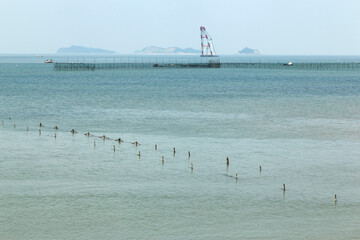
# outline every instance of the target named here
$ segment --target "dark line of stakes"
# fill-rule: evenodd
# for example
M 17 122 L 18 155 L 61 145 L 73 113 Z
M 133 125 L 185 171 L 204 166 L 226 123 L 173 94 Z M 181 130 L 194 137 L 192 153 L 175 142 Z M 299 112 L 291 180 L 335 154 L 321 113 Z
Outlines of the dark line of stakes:
M 40 128 L 44 127 L 44 126 L 41 122 L 39 125 L 39 136 L 41 136 L 41 130 Z M 102 138 L 103 140 L 110 139 L 104 135 L 98 138 Z M 284 182 L 282 190 L 283 190 L 284 194 L 286 190 L 286 186 Z M 334 201 L 336 206 L 337 200 L 337 196 L 335 193 L 334 197 Z M 227 167 L 229 167 L 229 157 L 227 157 L 226 160 Z M 192 173 L 194 169 L 193 163 L 192 162 L 190 168 Z M 136 141 L 131 144 L 134 144 L 136 146 L 141 145 Z M 73 134 L 77 133 L 73 128 L 70 132 Z M 123 142 L 120 137 L 114 141 Z M 173 153 L 175 157 L 176 150 L 174 146 L 173 148 Z M 262 172 L 262 167 L 263 166 L 259 165 L 259 172 Z M 162 156 L 162 164 L 164 167 L 164 156 Z M 238 180 L 238 175 L 236 172 L 235 179 L 236 177 L 236 183 Z M 59 129 L 57 125 L 55 125 L 56 126 L 52 129 L 58 130 Z M 90 136 L 90 131 L 83 135 Z M 116 150 L 115 145 L 113 145 L 113 151 L 115 152 Z M 190 159 L 191 154 L 189 150 L 188 152 L 188 156 Z M 54 136 L 55 140 L 57 138 L 57 134 L 55 132 Z M 141 155 L 140 150 L 137 155 L 140 158 Z M 29 127 L 27 125 L 26 131 L 29 131 Z M 94 141 L 94 149 L 96 146 L 96 141 Z M 155 144 L 155 150 L 157 150 L 157 144 Z M 13 125 L 15 129 L 16 128 L 16 124 L 14 123 Z M 4 125 L 4 122 L 3 119 L 1 124 Z

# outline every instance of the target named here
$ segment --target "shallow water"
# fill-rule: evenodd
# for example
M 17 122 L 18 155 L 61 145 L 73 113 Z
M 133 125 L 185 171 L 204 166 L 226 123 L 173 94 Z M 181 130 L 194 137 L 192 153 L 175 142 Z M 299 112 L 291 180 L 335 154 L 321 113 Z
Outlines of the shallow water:
M 63 72 L 52 71 L 52 64 L 33 63 L 30 56 L 2 56 L 0 62 L 0 118 L 5 122 L 0 128 L 0 231 L 1 239 L 215 239 L 357 239 L 360 234 L 360 187 L 359 182 L 360 160 L 360 80 L 358 71 L 291 71 L 248 69 L 158 69 Z M 121 137 L 125 142 L 121 143 L 83 135 L 88 131 L 97 136 L 105 135 L 113 139 Z M 226 167 L 226 156 L 230 157 L 230 167 Z M 287 184 L 285 195 L 281 189 L 283 183 Z M 78 134 L 71 134 L 70 129 L 75 129 Z M 130 143 L 140 141 L 140 147 Z M 334 193 L 339 198 L 335 206 Z M 39 133 L 39 122 L 44 125 Z M 165 159 L 164 166 L 161 161 L 163 155 Z M 171 151 L 176 146 L 176 155 Z M 60 130 L 52 129 L 56 124 Z

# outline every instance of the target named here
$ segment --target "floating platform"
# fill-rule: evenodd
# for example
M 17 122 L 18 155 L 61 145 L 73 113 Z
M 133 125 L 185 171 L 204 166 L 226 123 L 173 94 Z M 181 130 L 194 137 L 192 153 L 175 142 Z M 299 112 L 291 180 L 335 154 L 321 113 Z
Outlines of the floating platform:
M 89 70 L 112 69 L 134 69 L 157 68 L 219 68 L 221 67 L 220 63 L 188 63 L 184 64 L 174 63 L 164 64 L 154 63 L 156 64 L 148 63 L 54 63 L 54 70 L 60 71 L 63 70 L 73 71 L 80 70 Z
M 217 55 L 200 55 L 200 57 L 211 57 L 209 58 L 214 57 L 220 57 Z

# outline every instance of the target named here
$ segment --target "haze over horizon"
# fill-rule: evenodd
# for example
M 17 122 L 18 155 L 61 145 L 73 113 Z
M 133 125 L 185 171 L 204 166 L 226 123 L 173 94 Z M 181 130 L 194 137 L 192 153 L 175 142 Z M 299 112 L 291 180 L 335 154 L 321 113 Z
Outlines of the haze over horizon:
M 0 54 L 21 54 L 54 53 L 61 47 L 67 47 L 74 45 L 112 50 L 122 54 L 129 54 L 148 46 L 191 48 L 200 49 L 200 34 L 199 29 L 201 25 L 205 26 L 212 37 L 218 54 L 234 54 L 246 46 L 257 49 L 263 54 L 329 55 L 360 55 L 360 34 L 357 30 L 360 23 L 360 17 L 357 12 L 360 7 L 360 1 L 350 0 L 337 1 L 333 0 L 302 1 L 268 0 L 240 1 L 232 0 L 217 1 L 211 0 L 185 1 L 166 1 L 162 0 L 144 1 L 137 0 L 131 1 L 117 1 L 113 0 L 88 2 L 83 0 L 73 1 L 68 0 L 58 1 L 47 1 L 3 0 L 0 4 L 0 26 L 2 30 L 2 36 L 0 40 Z

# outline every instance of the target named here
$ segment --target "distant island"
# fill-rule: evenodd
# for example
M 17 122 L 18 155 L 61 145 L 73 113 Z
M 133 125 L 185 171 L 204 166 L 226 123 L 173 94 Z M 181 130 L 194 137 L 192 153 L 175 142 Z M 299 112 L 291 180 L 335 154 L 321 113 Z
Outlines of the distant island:
M 148 46 L 141 50 L 137 51 L 135 51 L 135 53 L 150 54 L 198 54 L 202 53 L 198 50 L 190 48 L 186 48 L 184 49 L 177 47 L 171 47 L 165 48 L 153 46 Z
M 239 51 L 238 50 L 238 54 L 253 54 L 255 55 L 260 54 L 260 51 L 256 49 L 253 49 L 246 47 L 245 48 Z
M 58 53 L 72 53 L 89 54 L 87 53 L 96 54 L 110 54 L 115 53 L 114 51 L 101 49 L 99 48 L 92 48 L 80 46 L 69 46 L 71 47 L 59 48 L 57 52 Z

